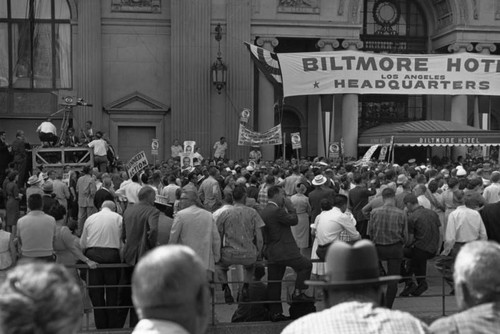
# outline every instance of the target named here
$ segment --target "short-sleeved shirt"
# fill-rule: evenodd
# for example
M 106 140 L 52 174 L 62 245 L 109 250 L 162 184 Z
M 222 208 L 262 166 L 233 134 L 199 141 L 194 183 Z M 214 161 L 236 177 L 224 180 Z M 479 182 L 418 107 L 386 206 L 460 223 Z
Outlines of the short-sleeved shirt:
M 405 213 L 393 205 L 384 204 L 383 206 L 375 209 L 371 212 L 368 227 L 368 234 L 373 242 L 378 245 L 390 245 L 398 243 L 406 244 L 408 232 L 407 219 Z
M 408 233 L 414 235 L 414 240 L 413 245 L 417 248 L 432 253 L 436 253 L 439 246 L 439 226 L 441 225 L 438 214 L 432 210 L 419 206 L 408 216 Z
M 214 155 L 215 158 L 224 158 L 225 156 L 225 151 L 226 151 L 228 146 L 227 143 L 228 142 L 220 143 L 220 141 L 217 141 L 214 145 L 215 152 Z
M 95 140 L 94 140 L 89 143 L 88 144 L 89 147 L 93 148 L 95 157 L 96 156 L 106 156 L 107 154 L 107 146 L 108 146 L 105 140 L 101 139 L 97 139 Z
M 255 237 L 258 233 L 258 229 L 262 228 L 265 224 L 255 209 L 239 204 L 235 204 L 234 206 L 222 212 L 217 219 L 216 223 L 220 234 L 221 234 L 222 248 L 226 247 L 241 251 L 257 250 L 254 241 Z

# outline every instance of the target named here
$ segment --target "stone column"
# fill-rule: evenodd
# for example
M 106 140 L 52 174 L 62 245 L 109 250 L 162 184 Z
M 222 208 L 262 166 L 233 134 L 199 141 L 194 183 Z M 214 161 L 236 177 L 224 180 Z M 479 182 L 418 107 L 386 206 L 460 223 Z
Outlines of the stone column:
M 258 132 L 264 132 L 275 126 L 274 121 L 274 106 L 275 100 L 274 91 L 274 87 L 263 74 L 259 72 L 258 93 Z M 268 37 L 262 37 L 257 39 L 257 45 L 267 50 L 272 52 L 279 42 L 276 38 Z M 263 160 L 274 160 L 274 146 L 267 145 L 261 147 L 262 157 Z
M 102 130 L 102 64 L 101 1 L 99 0 L 86 0 L 84 1 L 78 1 L 78 35 L 76 49 L 78 53 L 76 57 L 77 63 L 76 69 L 75 88 L 78 97 L 82 98 L 89 103 L 94 105 L 91 107 L 76 107 L 73 113 L 75 129 L 83 129 L 87 120 L 92 120 L 94 130 Z
M 451 121 L 454 122 L 467 125 L 467 119 L 468 103 L 466 95 L 457 95 L 452 97 L 451 102 Z M 469 52 L 473 50 L 472 44 L 468 43 L 454 43 L 448 47 L 448 50 L 456 53 Z M 452 159 L 456 160 L 459 155 L 465 157 L 468 148 L 462 146 L 458 146 L 453 148 L 452 152 Z
M 358 98 L 358 94 L 344 94 L 342 101 L 342 136 L 344 139 L 344 156 L 357 158 L 358 125 L 358 117 L 359 111 Z M 342 47 L 349 50 L 357 50 L 363 47 L 363 43 L 359 40 L 344 40 L 342 43 Z
M 323 99 L 323 101 L 331 101 L 331 104 L 327 105 L 322 105 L 322 100 L 320 95 L 316 96 L 319 100 L 317 114 L 318 119 L 317 138 L 317 155 L 326 157 L 328 156 L 328 152 L 327 148 L 331 139 L 333 138 L 334 125 L 337 121 L 334 108 L 334 98 L 330 99 Z M 339 47 L 339 42 L 335 39 L 322 39 L 317 42 L 317 47 L 323 52 L 334 51 L 334 49 Z
M 474 113 L 474 119 L 476 122 L 476 116 L 478 124 L 473 125 L 477 127 L 486 130 L 490 130 L 490 109 L 485 113 L 479 113 L 479 96 L 476 96 L 475 100 L 476 102 Z M 491 52 L 495 52 L 497 48 L 495 44 L 489 43 L 479 43 L 475 46 L 476 51 L 484 55 L 490 55 Z M 489 147 L 484 145 L 483 150 L 483 157 L 489 157 Z

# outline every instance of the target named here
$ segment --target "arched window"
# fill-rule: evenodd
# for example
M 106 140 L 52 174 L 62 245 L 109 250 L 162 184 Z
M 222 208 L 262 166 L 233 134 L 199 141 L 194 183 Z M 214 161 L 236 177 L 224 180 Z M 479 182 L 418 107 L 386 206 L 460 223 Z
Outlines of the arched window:
M 66 0 L 0 0 L 0 90 L 33 91 L 39 91 L 72 88 L 71 56 L 71 37 L 70 10 Z
M 428 53 L 427 42 L 428 38 L 427 25 L 424 14 L 415 0 L 364 0 L 363 14 L 363 31 L 360 37 L 364 44 L 364 51 L 409 54 Z M 360 95 L 359 104 L 360 108 L 359 123 L 360 131 L 384 123 L 421 120 L 426 118 L 426 111 L 425 96 L 419 95 Z

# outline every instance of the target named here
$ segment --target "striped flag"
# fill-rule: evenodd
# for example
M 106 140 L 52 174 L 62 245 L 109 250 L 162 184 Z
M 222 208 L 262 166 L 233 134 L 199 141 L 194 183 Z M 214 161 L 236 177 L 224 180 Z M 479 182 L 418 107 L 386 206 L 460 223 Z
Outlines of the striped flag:
M 275 86 L 282 87 L 282 81 L 281 70 L 277 55 L 263 48 L 244 42 L 249 51 L 252 59 L 259 69 L 271 83 Z

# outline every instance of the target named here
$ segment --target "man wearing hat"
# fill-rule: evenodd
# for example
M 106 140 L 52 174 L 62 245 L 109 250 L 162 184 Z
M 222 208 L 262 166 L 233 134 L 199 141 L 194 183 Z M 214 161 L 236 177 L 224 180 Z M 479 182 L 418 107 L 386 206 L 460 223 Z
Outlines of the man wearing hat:
M 43 201 L 43 211 L 48 215 L 50 211 L 53 206 L 59 204 L 53 193 L 53 183 L 50 181 L 48 181 L 43 184 L 42 189 L 44 193 L 42 197 Z
M 43 190 L 40 185 L 42 183 L 38 176 L 34 175 L 33 175 L 28 179 L 27 183 L 29 186 L 26 190 L 26 199 L 27 201 L 29 197 L 34 194 L 40 194 L 42 197 L 44 194 Z
M 323 311 L 307 315 L 293 322 L 284 329 L 282 334 L 291 334 L 312 333 L 316 334 L 341 333 L 428 333 L 427 326 L 419 320 L 407 313 L 388 309 L 381 307 L 383 298 L 383 286 L 390 283 L 397 283 L 401 277 L 397 275 L 380 277 L 379 272 L 377 251 L 374 244 L 367 240 L 360 240 L 352 246 L 340 241 L 330 245 L 326 258 L 326 281 L 305 281 L 309 285 L 323 288 L 326 306 Z
M 333 204 L 333 197 L 335 193 L 334 190 L 326 186 L 327 179 L 323 174 L 318 174 L 313 179 L 312 183 L 315 188 L 309 195 L 309 200 L 311 208 L 311 222 L 314 222 L 317 216 L 321 211 L 321 200 L 326 198 Z

